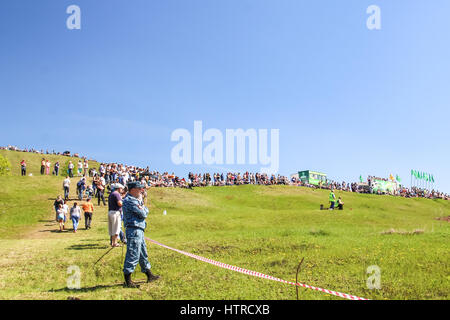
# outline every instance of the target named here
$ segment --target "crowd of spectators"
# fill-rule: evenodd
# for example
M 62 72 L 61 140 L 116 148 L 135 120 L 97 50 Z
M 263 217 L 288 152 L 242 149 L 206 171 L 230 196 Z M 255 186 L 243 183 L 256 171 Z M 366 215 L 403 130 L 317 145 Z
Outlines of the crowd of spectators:
M 57 152 L 54 150 L 51 151 L 47 150 L 44 151 L 43 149 L 39 150 L 34 148 L 24 148 L 22 149 L 18 147 L 10 145 L 9 145 L 5 147 L 0 146 L 0 150 L 7 150 L 21 152 L 33 153 L 37 154 L 46 155 L 54 155 L 71 156 L 71 153 L 69 151 L 61 152 Z M 76 153 L 72 155 L 74 157 L 81 158 L 78 153 Z
M 186 178 L 177 176 L 173 173 L 155 171 L 151 171 L 149 167 L 144 168 L 140 167 L 115 163 L 101 163 L 98 168 L 89 168 L 85 157 L 83 162 L 79 161 L 78 166 L 78 171 L 79 175 L 93 177 L 93 183 L 92 187 L 83 188 L 82 193 L 86 190 L 98 196 L 100 190 L 99 204 L 101 199 L 104 203 L 103 195 L 104 189 L 109 190 L 111 185 L 117 183 L 126 186 L 128 182 L 135 181 L 139 181 L 147 187 L 173 187 L 186 188 L 216 186 L 223 186 L 246 185 L 250 184 L 257 185 L 290 185 L 341 191 L 363 193 L 372 193 L 370 181 L 379 180 L 388 181 L 388 178 L 380 178 L 372 176 L 368 176 L 366 184 L 362 183 L 328 180 L 318 185 L 309 184 L 295 177 L 289 178 L 280 174 L 276 175 L 270 175 L 262 173 L 254 173 L 246 172 L 242 174 L 238 172 L 218 173 L 196 173 L 190 172 Z M 450 195 L 438 191 L 415 187 L 409 188 L 402 186 L 397 190 L 389 194 L 410 198 L 417 197 L 450 200 Z M 0 149 L 44 154 L 42 150 L 38 151 L 34 149 L 22 149 L 12 146 L 0 147 Z M 47 153 L 48 154 L 62 155 L 62 153 L 57 152 Z
M 399 196 L 407 198 L 418 198 L 416 197 L 431 199 L 439 199 L 450 200 L 450 195 L 433 189 L 429 190 L 425 188 L 413 187 L 409 188 L 400 185 L 399 189 L 392 192 L 386 192 L 384 193 L 378 190 L 377 192 L 373 191 L 371 184 L 372 180 L 378 180 L 389 181 L 388 179 L 369 176 L 367 183 L 355 183 L 357 182 L 347 183 L 344 181 L 341 183 L 335 181 L 329 180 L 325 183 L 319 183 L 319 185 L 313 185 L 304 182 L 295 177 L 291 178 L 291 185 L 292 185 L 331 190 L 337 190 L 349 192 L 366 193 L 371 193 L 381 195 L 386 195 Z

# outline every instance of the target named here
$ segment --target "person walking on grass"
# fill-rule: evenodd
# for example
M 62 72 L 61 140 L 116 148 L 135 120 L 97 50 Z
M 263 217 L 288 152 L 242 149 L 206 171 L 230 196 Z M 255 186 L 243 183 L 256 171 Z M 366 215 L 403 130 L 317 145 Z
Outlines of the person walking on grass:
M 66 200 L 70 199 L 69 198 L 70 182 L 71 182 L 69 176 L 67 176 L 65 180 L 63 182 L 64 198 Z
M 58 207 L 57 211 L 57 215 L 56 219 L 59 224 L 59 232 L 62 232 L 64 229 L 64 216 L 65 216 L 64 212 L 63 205 L 60 204 Z
M 21 176 L 26 176 L 26 161 L 23 159 L 20 164 L 21 168 Z
M 81 214 L 81 210 L 77 203 L 75 202 L 73 206 L 70 210 L 70 219 L 72 220 L 73 226 L 73 232 L 76 233 L 77 231 L 80 218 Z
M 64 201 L 61 196 L 62 195 L 58 195 L 54 202 L 54 204 L 53 204 L 55 209 L 56 219 L 57 221 L 58 212 L 59 208 L 63 206 L 64 205 Z
M 91 229 L 91 224 L 94 208 L 90 198 L 87 199 L 87 200 L 82 206 L 84 212 L 85 222 L 85 228 L 86 230 Z
M 83 194 L 86 188 L 86 179 L 84 176 L 77 184 L 77 188 L 78 198 L 81 202 L 83 199 Z
M 68 168 L 68 174 L 70 178 L 74 178 L 73 177 L 74 163 L 73 165 L 72 161 L 69 161 Z
M 80 159 L 78 162 L 77 168 L 78 166 L 78 176 L 81 176 L 82 175 L 83 165 Z
M 111 192 L 108 198 L 108 229 L 110 237 L 110 243 L 112 247 L 117 247 L 119 246 L 118 242 L 118 238 L 121 230 L 122 218 L 121 220 L 122 208 L 122 199 L 121 194 L 124 188 L 123 185 L 116 183 L 111 186 Z
M 67 200 L 64 200 L 63 202 L 64 218 L 64 225 L 66 222 L 66 218 L 69 212 L 69 207 L 67 203 Z M 64 226 L 63 229 L 65 229 Z

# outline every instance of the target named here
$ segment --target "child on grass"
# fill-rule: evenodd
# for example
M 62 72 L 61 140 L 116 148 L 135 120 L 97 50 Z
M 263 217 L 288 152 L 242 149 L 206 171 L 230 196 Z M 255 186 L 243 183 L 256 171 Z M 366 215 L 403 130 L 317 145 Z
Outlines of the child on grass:
M 57 214 L 57 219 L 56 219 L 59 224 L 59 231 L 62 232 L 64 227 L 64 218 L 65 212 L 62 204 L 60 204 L 58 205 Z

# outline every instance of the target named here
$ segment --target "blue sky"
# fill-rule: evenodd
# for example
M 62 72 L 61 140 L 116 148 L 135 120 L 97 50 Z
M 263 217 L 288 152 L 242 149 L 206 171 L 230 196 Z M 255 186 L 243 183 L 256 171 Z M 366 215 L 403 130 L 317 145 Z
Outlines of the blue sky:
M 173 165 L 170 155 L 175 143 L 170 141 L 170 135 L 176 128 L 186 128 L 192 132 L 194 120 L 202 120 L 204 129 L 280 129 L 280 173 L 287 175 L 303 169 L 319 170 L 338 180 L 356 181 L 360 176 L 398 174 L 408 186 L 411 169 L 434 173 L 438 188 L 450 193 L 449 151 L 450 83 L 449 1 L 319 0 L 315 1 L 287 0 L 189 0 L 135 0 L 131 2 L 108 0 L 35 1 L 5 0 L 0 3 L 0 106 L 2 113 L 0 144 L 79 152 L 101 161 L 115 161 L 150 166 L 161 171 L 171 171 L 184 176 L 189 170 L 214 172 L 217 168 L 202 166 Z M 368 31 L 366 8 L 373 3 L 381 8 L 381 30 Z M 81 9 L 81 30 L 68 30 L 66 7 L 76 3 Z M 261 166 L 223 166 L 238 170 L 257 171 Z

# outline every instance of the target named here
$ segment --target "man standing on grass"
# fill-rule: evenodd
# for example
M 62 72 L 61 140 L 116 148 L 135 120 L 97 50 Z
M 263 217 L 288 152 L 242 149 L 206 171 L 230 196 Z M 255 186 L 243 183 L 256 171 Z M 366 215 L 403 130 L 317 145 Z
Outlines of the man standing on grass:
M 102 200 L 104 207 L 106 204 L 106 202 L 104 196 L 105 184 L 102 179 L 101 177 L 97 182 L 97 190 L 98 206 L 100 206 L 100 201 Z
M 115 247 L 119 246 L 118 242 L 118 238 L 121 230 L 122 218 L 121 220 L 122 210 L 122 198 L 121 194 L 124 188 L 124 186 L 118 183 L 111 186 L 111 192 L 108 199 L 108 228 L 111 241 L 111 246 Z
M 59 174 L 59 168 L 60 166 L 59 161 L 57 161 L 54 166 L 54 173 L 57 177 Z
M 44 158 L 42 158 L 41 163 L 41 169 L 40 171 L 41 175 L 44 175 L 45 171 L 46 163 Z
M 336 198 L 336 197 L 334 193 L 332 188 L 329 195 L 329 197 L 330 205 L 329 210 L 334 210 Z
M 139 262 L 141 271 L 147 275 L 147 283 L 156 280 L 160 277 L 150 272 L 151 266 L 148 260 L 147 248 L 144 236 L 144 232 L 147 224 L 146 219 L 149 211 L 142 201 L 142 193 L 145 187 L 138 181 L 128 183 L 128 193 L 123 201 L 122 210 L 123 208 L 124 223 L 126 230 L 127 246 L 127 250 L 123 269 L 126 287 L 133 288 L 137 288 L 140 286 L 131 281 L 131 275 Z

